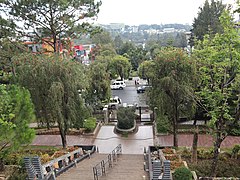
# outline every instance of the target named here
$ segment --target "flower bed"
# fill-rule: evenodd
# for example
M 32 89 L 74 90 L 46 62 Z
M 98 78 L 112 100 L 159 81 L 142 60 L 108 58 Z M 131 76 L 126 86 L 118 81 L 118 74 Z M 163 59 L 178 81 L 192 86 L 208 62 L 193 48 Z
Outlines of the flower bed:
M 175 150 L 170 148 L 166 148 L 162 149 L 162 152 L 165 154 L 174 154 L 175 152 Z
M 66 149 L 59 150 L 55 152 L 53 153 L 55 154 L 50 155 L 46 153 L 41 155 L 40 154 L 41 162 L 43 164 L 52 160 L 59 157 L 69 153 L 70 152 L 72 152 L 76 150 L 77 149 L 79 148 L 77 147 L 69 147 Z

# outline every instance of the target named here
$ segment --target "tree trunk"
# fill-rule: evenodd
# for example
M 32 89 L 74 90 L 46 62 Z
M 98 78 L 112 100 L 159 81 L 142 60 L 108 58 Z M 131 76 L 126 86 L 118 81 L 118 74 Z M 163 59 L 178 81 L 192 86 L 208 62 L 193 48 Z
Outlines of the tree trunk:
M 192 158 L 191 159 L 192 163 L 197 163 L 197 151 L 198 137 L 199 129 L 198 131 L 198 126 L 196 126 L 194 133 L 193 139 L 192 152 Z
M 173 143 L 174 147 L 178 148 L 176 147 L 178 147 L 178 143 L 177 132 L 177 122 L 175 118 L 174 117 L 173 124 Z
M 3 158 L 0 158 L 0 171 L 4 171 L 4 165 Z
M 177 125 L 179 116 L 178 109 L 178 101 L 176 101 L 174 107 L 175 105 L 174 109 L 175 107 L 175 117 L 173 119 L 173 130 L 174 142 L 173 140 L 174 144 L 174 147 L 178 148 L 178 140 L 177 136 L 178 124 Z
M 63 148 L 66 149 L 67 145 L 66 134 L 64 130 L 60 129 L 60 132 L 62 143 Z
M 57 47 L 59 47 L 59 45 L 57 45 L 57 38 L 55 34 L 53 36 L 53 45 L 54 53 L 58 52 L 57 51 Z
M 217 171 L 216 173 L 217 167 L 219 157 L 221 142 L 222 142 L 219 131 L 217 134 L 216 140 L 214 144 L 214 154 L 211 170 L 211 177 L 216 177 Z

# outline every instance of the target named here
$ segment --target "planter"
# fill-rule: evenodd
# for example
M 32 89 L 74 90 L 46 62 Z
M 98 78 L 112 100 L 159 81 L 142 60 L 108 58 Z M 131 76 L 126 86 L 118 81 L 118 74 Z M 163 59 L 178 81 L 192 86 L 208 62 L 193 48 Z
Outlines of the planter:
M 119 133 L 123 134 L 130 133 L 136 132 L 135 131 L 137 127 L 136 124 L 136 121 L 134 121 L 134 126 L 132 128 L 128 129 L 122 129 L 117 126 L 116 124 L 115 129 L 118 134 Z

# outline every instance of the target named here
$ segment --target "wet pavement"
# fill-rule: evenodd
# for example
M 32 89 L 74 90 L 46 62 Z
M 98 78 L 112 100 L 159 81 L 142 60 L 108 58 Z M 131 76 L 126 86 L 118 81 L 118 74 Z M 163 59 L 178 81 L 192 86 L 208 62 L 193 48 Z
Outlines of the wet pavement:
M 59 135 L 36 135 L 36 136 L 31 145 L 42 146 L 62 146 L 61 136 Z M 94 141 L 94 138 L 90 136 L 67 136 L 67 142 L 68 146 L 81 145 L 92 145 Z
M 173 135 L 160 135 L 155 138 L 155 143 L 156 145 L 165 146 L 173 146 Z M 211 135 L 209 135 L 199 134 L 198 139 L 198 147 L 213 147 L 213 139 Z M 193 139 L 193 135 L 191 134 L 179 134 L 178 137 L 178 145 L 181 146 L 191 147 L 192 145 Z M 221 145 L 221 148 L 230 148 L 234 146 L 236 144 L 240 144 L 240 137 L 234 136 L 229 136 L 225 138 Z
M 114 127 L 116 126 L 102 126 L 95 140 L 94 144 L 98 147 L 99 151 L 99 153 L 109 153 L 119 144 L 121 144 L 123 149 L 122 153 L 125 154 L 143 154 L 144 148 L 145 147 L 149 147 L 147 146 L 153 145 L 153 131 L 152 126 L 139 126 L 138 128 L 138 132 L 134 133 L 135 134 L 130 134 L 126 137 L 124 137 L 119 134 L 115 134 L 114 131 Z
M 143 154 L 143 148 L 154 144 L 162 146 L 173 146 L 173 135 L 160 135 L 155 137 L 153 142 L 152 135 L 152 126 L 139 126 L 138 133 L 130 135 L 127 137 L 123 137 L 120 135 L 118 135 L 113 132 L 114 126 L 102 126 L 96 138 L 89 136 L 67 136 L 67 142 L 69 146 L 78 145 L 90 145 L 94 144 L 98 146 L 100 153 L 108 153 L 114 149 L 118 144 L 122 144 L 123 148 L 123 154 Z M 31 145 L 42 146 L 62 146 L 61 139 L 60 135 L 37 135 Z M 193 135 L 189 134 L 179 134 L 178 137 L 178 142 L 179 146 L 185 146 L 189 147 L 192 146 Z M 198 147 L 213 147 L 213 138 L 209 135 L 199 135 L 198 142 Z M 240 137 L 234 136 L 229 136 L 222 142 L 221 146 L 222 148 L 226 147 L 231 148 L 236 144 L 240 144 Z

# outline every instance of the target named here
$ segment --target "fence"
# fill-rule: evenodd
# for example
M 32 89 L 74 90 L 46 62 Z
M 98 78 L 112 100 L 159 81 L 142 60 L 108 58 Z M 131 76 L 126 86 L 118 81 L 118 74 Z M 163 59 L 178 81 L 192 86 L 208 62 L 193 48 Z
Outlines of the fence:
M 117 161 L 118 156 L 121 154 L 122 154 L 122 148 L 120 143 L 111 153 L 107 155 L 106 159 L 104 159 L 99 163 L 93 167 L 94 180 L 98 180 L 98 177 L 101 176 L 106 175 L 106 172 L 107 168 L 109 169 L 113 167 L 113 162 Z
M 62 173 L 66 171 L 70 168 L 74 166 L 79 162 L 88 157 L 90 153 L 91 154 L 95 152 L 96 148 L 95 146 L 78 146 L 79 148 L 73 151 L 54 159 L 42 165 L 40 159 L 40 157 L 25 157 L 24 160 L 25 167 L 27 171 L 29 180 L 34 180 L 38 179 L 39 180 L 43 180 L 56 179 L 56 176 L 58 176 Z M 88 153 L 83 154 L 83 151 L 87 151 Z

